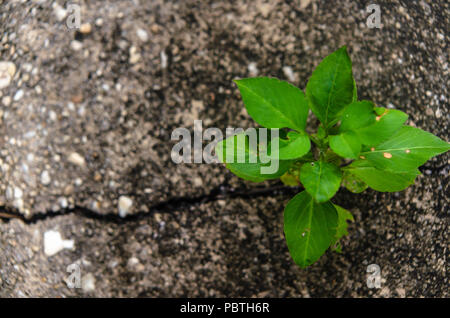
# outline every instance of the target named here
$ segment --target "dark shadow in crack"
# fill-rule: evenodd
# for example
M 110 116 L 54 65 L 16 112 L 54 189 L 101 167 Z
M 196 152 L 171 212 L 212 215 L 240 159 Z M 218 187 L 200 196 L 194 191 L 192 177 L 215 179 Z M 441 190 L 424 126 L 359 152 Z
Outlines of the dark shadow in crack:
M 75 207 L 54 212 L 41 212 L 33 215 L 29 218 L 25 217 L 15 209 L 4 206 L 0 206 L 0 219 L 8 223 L 12 219 L 19 219 L 28 224 L 33 224 L 39 221 L 63 215 L 74 214 L 87 218 L 94 219 L 110 223 L 121 224 L 125 222 L 135 222 L 150 216 L 156 212 L 170 213 L 181 206 L 187 206 L 200 203 L 205 203 L 217 200 L 232 198 L 253 198 L 262 196 L 282 194 L 293 195 L 301 190 L 301 187 L 290 187 L 277 184 L 270 187 L 247 189 L 235 189 L 226 185 L 221 185 L 213 189 L 207 194 L 194 197 L 173 197 L 163 202 L 154 205 L 149 208 L 150 212 L 144 212 L 142 211 L 122 217 L 117 214 L 110 213 L 106 214 L 100 214 L 90 209 L 76 205 Z

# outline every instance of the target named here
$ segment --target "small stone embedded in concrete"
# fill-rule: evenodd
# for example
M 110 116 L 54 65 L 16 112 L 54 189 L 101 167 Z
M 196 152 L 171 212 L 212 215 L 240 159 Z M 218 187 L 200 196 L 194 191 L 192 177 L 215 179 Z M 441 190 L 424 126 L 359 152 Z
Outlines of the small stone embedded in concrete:
M 249 74 L 252 76 L 257 76 L 259 73 L 259 69 L 258 71 L 257 64 L 255 62 L 251 62 L 250 64 L 249 62 L 248 68 Z
M 141 56 L 138 51 L 136 47 L 135 46 L 131 46 L 129 50 L 129 63 L 132 64 L 136 64 L 141 58 Z
M 438 108 L 435 113 L 436 117 L 437 118 L 441 118 L 442 117 L 442 113 L 440 109 Z
M 129 267 L 133 267 L 137 265 L 138 263 L 139 265 L 139 261 L 136 257 L 132 257 L 128 259 L 127 266 Z
M 12 98 L 9 96 L 5 96 L 4 98 L 3 96 L 2 102 L 4 106 L 10 106 L 11 102 L 12 102 Z
M 49 185 L 51 181 L 51 179 L 48 171 L 46 170 L 41 173 L 41 183 L 44 185 Z
M 95 291 L 95 278 L 92 273 L 89 273 L 82 277 L 81 287 L 82 285 L 82 290 L 87 293 Z
M 24 93 L 22 89 L 19 89 L 15 94 L 13 98 L 14 101 L 18 101 L 23 97 Z
M 168 64 L 168 59 L 167 54 L 163 51 L 162 50 L 160 54 L 161 62 L 161 68 L 163 69 L 167 68 Z
M 22 198 L 23 194 L 23 192 L 21 188 L 17 187 L 15 187 L 14 190 L 14 197 L 15 199 L 19 199 Z
M 140 29 L 137 29 L 136 33 L 139 39 L 143 42 L 147 42 L 148 40 L 148 35 L 146 31 L 142 29 L 138 28 Z
M 127 265 L 128 269 L 137 272 L 141 272 L 146 269 L 144 265 L 140 263 L 139 259 L 135 257 L 132 257 L 128 259 Z
M 14 63 L 6 61 L 0 61 L 0 90 L 9 86 L 16 71 L 16 67 Z
M 54 13 L 58 21 L 60 22 L 65 18 L 67 14 L 67 10 L 66 10 L 58 4 L 56 3 L 54 3 L 53 6 Z
M 68 202 L 67 198 L 63 197 L 62 197 L 58 199 L 58 202 L 61 207 L 61 208 L 66 209 L 68 206 Z
M 81 25 L 79 31 L 83 34 L 87 34 L 91 33 L 92 29 L 92 28 L 91 24 L 87 23 L 85 23 Z
M 69 155 L 68 160 L 69 162 L 79 166 L 81 167 L 85 166 L 85 160 L 81 155 L 76 152 L 74 152 Z
M 128 214 L 132 206 L 133 202 L 129 197 L 125 196 L 121 196 L 118 202 L 119 216 L 123 218 L 124 217 Z
M 74 51 L 78 51 L 82 49 L 83 45 L 80 41 L 74 40 L 72 42 L 71 40 L 70 46 Z
M 294 82 L 298 79 L 297 78 L 294 72 L 290 66 L 284 66 L 282 69 L 284 74 L 289 81 Z
M 74 247 L 74 241 L 72 240 L 63 240 L 60 233 L 57 231 L 53 230 L 49 230 L 44 233 L 44 251 L 45 255 L 50 256 L 52 256 L 64 249 L 73 249 Z
M 308 7 L 308 5 L 313 1 L 311 0 L 300 0 L 300 9 L 304 9 Z

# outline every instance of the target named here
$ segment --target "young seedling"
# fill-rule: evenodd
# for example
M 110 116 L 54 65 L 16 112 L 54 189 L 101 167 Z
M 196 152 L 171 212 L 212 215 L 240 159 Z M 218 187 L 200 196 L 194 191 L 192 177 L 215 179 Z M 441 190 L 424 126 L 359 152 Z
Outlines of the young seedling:
M 274 173 L 262 173 L 260 168 L 270 164 L 262 161 L 260 152 L 264 147 L 260 139 L 255 149 L 251 149 L 248 134 L 244 133 L 229 137 L 216 145 L 216 153 L 221 161 L 235 174 L 244 179 L 255 182 L 278 178 L 287 185 L 302 185 L 304 189 L 290 200 L 284 210 L 284 232 L 288 248 L 295 263 L 304 268 L 314 263 L 330 248 L 339 252 L 341 248 L 339 241 L 347 232 L 347 220 L 354 220 L 350 212 L 330 201 L 342 185 L 354 193 L 360 193 L 368 187 L 380 192 L 391 192 L 400 191 L 413 184 L 420 172 L 418 168 L 429 159 L 450 149 L 450 144 L 427 132 L 405 124 L 408 116 L 402 111 L 377 107 L 369 100 L 358 101 L 356 84 L 353 77 L 351 61 L 345 46 L 325 58 L 314 71 L 306 86 L 306 94 L 295 86 L 277 79 L 264 77 L 235 80 L 247 110 L 251 117 L 263 127 L 281 129 L 278 137 L 270 136 L 265 149 L 271 160 L 278 160 L 278 170 Z M 309 109 L 321 121 L 316 133 L 308 135 L 305 130 Z M 243 151 L 246 162 L 235 162 L 238 151 Z M 247 162 L 252 152 L 256 154 L 257 161 Z M 231 149 L 232 157 L 224 156 Z M 271 145 L 279 145 L 277 150 Z

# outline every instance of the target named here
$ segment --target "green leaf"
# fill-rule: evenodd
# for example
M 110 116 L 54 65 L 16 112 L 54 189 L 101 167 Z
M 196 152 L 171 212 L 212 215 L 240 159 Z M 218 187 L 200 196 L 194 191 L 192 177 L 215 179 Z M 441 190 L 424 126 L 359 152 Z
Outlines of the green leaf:
M 269 128 L 283 128 L 287 127 L 299 131 L 303 131 L 305 127 L 308 114 L 308 102 L 303 92 L 298 88 L 286 82 L 273 78 L 259 77 L 257 78 L 248 78 L 235 81 L 239 89 L 246 108 L 251 117 L 262 126 Z
M 293 162 L 292 160 L 278 160 L 278 169 L 272 173 L 263 173 L 261 169 L 276 164 L 273 160 L 263 163 L 257 149 L 253 149 L 249 145 L 249 138 L 245 133 L 241 133 L 218 142 L 215 149 L 218 158 L 221 162 L 225 163 L 227 168 L 233 173 L 239 177 L 249 181 L 258 182 L 270 179 L 275 179 L 280 177 L 289 169 Z M 231 153 L 231 158 L 227 158 L 227 148 L 228 144 L 233 150 Z
M 358 137 L 353 131 L 348 131 L 338 135 L 330 136 L 329 141 L 330 147 L 334 152 L 342 157 L 354 159 L 358 158 L 361 148 L 361 143 Z
M 288 186 L 297 186 L 299 185 L 299 181 L 298 176 L 295 175 L 291 173 L 288 171 L 280 177 L 280 179 L 282 182 L 284 184 Z
M 353 101 L 354 95 L 354 80 L 352 74 L 352 66 L 351 61 L 345 46 L 339 49 L 325 58 L 317 67 L 314 71 L 307 84 L 306 89 L 306 95 L 308 99 L 311 110 L 324 125 L 328 127 L 330 123 L 342 109 Z
M 353 84 L 354 86 L 353 91 L 353 95 L 352 102 L 356 102 L 358 100 L 357 91 L 357 87 L 356 82 L 357 81 L 353 80 Z
M 324 202 L 332 198 L 339 188 L 341 182 L 342 174 L 339 168 L 333 164 L 320 161 L 316 161 L 316 162 L 305 164 L 301 167 L 300 174 L 300 180 L 308 193 L 318 202 Z
M 307 192 L 303 191 L 290 200 L 284 211 L 284 229 L 286 240 L 291 256 L 297 265 L 303 268 L 310 265 L 319 259 L 329 247 L 334 238 L 338 221 L 338 217 L 336 209 L 330 202 L 320 203 L 315 202 Z
M 299 158 L 303 156 L 308 153 L 311 147 L 310 139 L 308 137 L 305 133 L 298 133 L 291 130 L 287 135 L 287 139 L 278 138 L 279 142 L 279 158 L 282 160 L 286 160 Z M 272 142 L 273 145 L 273 139 Z
M 370 165 L 370 163 L 365 160 L 358 160 L 343 169 L 356 176 L 366 183 L 368 186 L 377 191 L 384 192 L 395 192 L 403 190 L 414 183 L 415 178 L 421 173 L 416 169 L 411 171 L 401 172 L 395 172 L 378 169 Z
M 350 104 L 346 107 L 341 116 L 341 124 L 339 128 L 339 132 L 354 131 L 360 128 L 368 126 L 376 122 L 376 115 L 374 112 L 374 104 L 369 101 L 358 101 Z
M 356 131 L 361 142 L 365 145 L 371 146 L 375 146 L 384 141 L 388 139 L 396 133 L 402 126 L 406 122 L 408 115 L 398 110 L 391 110 L 385 109 L 384 113 L 376 117 L 376 119 L 374 123 L 366 127 L 359 129 Z M 377 110 L 378 114 L 381 108 L 378 107 Z
M 374 166 L 379 169 L 397 172 L 408 172 L 414 170 L 423 164 L 429 159 L 434 156 L 447 151 L 450 149 L 450 144 L 442 140 L 430 133 L 414 127 L 408 126 L 403 126 L 393 137 L 368 151 L 360 153 Z
M 368 185 L 362 180 L 360 178 L 353 174 L 348 170 L 344 170 L 343 173 L 342 186 L 343 186 L 353 193 L 360 193 L 367 189 Z
M 342 164 L 342 158 L 330 149 L 327 149 L 324 155 L 323 161 L 334 164 L 334 165 L 339 166 Z M 312 161 L 311 159 L 310 161 Z
M 333 240 L 331 244 L 332 248 L 335 246 L 334 250 L 340 253 L 341 251 L 341 247 L 336 245 L 341 238 L 346 235 L 348 235 L 348 230 L 347 232 L 348 225 L 347 221 L 354 221 L 353 215 L 347 210 L 335 204 L 333 204 L 336 210 L 338 215 L 338 219 L 336 232 Z

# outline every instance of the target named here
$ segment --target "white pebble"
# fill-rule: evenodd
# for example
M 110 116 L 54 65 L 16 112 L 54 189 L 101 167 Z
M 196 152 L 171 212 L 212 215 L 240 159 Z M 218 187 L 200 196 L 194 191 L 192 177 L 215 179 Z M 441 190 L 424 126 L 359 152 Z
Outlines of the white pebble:
M 139 38 L 142 42 L 147 42 L 148 40 L 148 35 L 146 31 L 142 29 L 138 28 L 140 29 L 137 29 L 136 33 Z
M 6 199 L 8 200 L 12 200 L 14 196 L 14 189 L 10 187 L 7 187 L 5 193 Z
M 289 81 L 294 82 L 296 81 L 296 76 L 295 74 L 290 66 L 284 66 L 282 69 L 284 74 Z
M 69 155 L 68 160 L 70 162 L 81 167 L 83 167 L 85 164 L 85 159 L 79 154 L 75 152 L 74 152 Z
M 67 10 L 66 10 L 56 3 L 55 2 L 53 6 L 55 17 L 56 15 L 57 20 L 61 22 L 66 16 L 67 14 Z
M 76 178 L 75 181 L 75 185 L 77 186 L 81 186 L 83 182 L 81 178 Z
M 255 62 L 250 62 L 248 66 L 248 70 L 251 76 L 257 76 L 259 73 L 259 71 Z
M 57 254 L 59 252 L 64 249 L 73 249 L 74 247 L 74 241 L 72 240 L 63 240 L 60 233 L 58 231 L 50 230 L 51 231 L 46 231 L 44 234 L 44 251 L 45 255 L 50 256 Z
M 168 59 L 168 58 L 165 52 L 163 51 L 161 51 L 160 55 L 161 61 L 161 65 L 162 69 L 165 69 L 167 67 Z
M 442 114 L 441 110 L 438 108 L 435 113 L 435 114 L 437 118 L 441 118 Z
M 91 292 L 95 290 L 95 278 L 92 273 L 89 273 L 84 276 L 83 275 L 81 286 L 82 284 L 82 290 L 85 292 Z
M 5 96 L 4 98 L 3 96 L 2 102 L 4 106 L 8 106 L 10 105 L 12 100 L 10 96 Z
M 83 46 L 81 42 L 76 40 L 72 40 L 74 41 L 71 41 L 70 46 L 74 51 L 78 51 L 81 50 Z
M 0 89 L 1 89 L 5 88 L 9 86 L 11 82 L 11 77 L 9 75 L 5 74 L 0 74 Z
M 49 112 L 49 117 L 51 121 L 56 121 L 57 117 L 57 114 L 52 110 L 50 111 Z
M 62 197 L 58 199 L 58 202 L 61 207 L 62 208 L 64 209 L 68 207 L 68 200 L 64 197 Z
M 133 202 L 130 198 L 125 196 L 121 196 L 118 202 L 119 216 L 123 218 L 123 217 L 127 217 L 126 216 L 130 210 L 131 206 L 132 206 Z
M 21 199 L 23 196 L 23 192 L 21 188 L 15 187 L 14 190 L 14 198 L 17 199 Z
M 129 267 L 133 267 L 137 265 L 138 263 L 139 265 L 139 261 L 136 257 L 132 257 L 128 259 L 127 266 Z
M 16 67 L 14 63 L 6 61 L 0 61 L 0 89 L 2 89 L 10 85 L 12 79 L 16 71 Z
M 21 199 L 15 199 L 13 202 L 13 206 L 21 212 L 25 212 L 24 208 L 24 204 L 23 199 L 19 198 Z
M 18 101 L 23 97 L 24 93 L 22 89 L 19 89 L 15 94 L 13 98 L 14 101 Z
M 140 60 L 141 56 L 138 51 L 136 47 L 135 46 L 131 46 L 129 50 L 129 60 L 130 64 L 135 64 Z
M 44 185 L 49 185 L 51 181 L 51 180 L 48 170 L 47 172 L 46 170 L 41 173 L 41 183 Z

